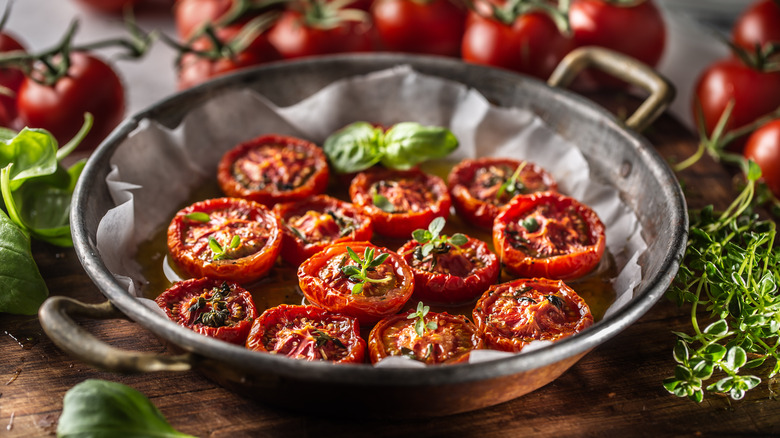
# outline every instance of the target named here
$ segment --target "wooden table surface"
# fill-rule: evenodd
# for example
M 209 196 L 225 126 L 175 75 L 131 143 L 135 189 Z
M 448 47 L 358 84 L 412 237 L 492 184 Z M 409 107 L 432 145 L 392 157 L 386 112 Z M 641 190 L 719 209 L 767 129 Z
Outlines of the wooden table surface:
M 780 404 L 777 400 L 778 381 L 766 380 L 739 402 L 709 393 L 701 404 L 669 395 L 662 386 L 663 379 L 673 374 L 674 362 L 671 354 L 675 339 L 672 330 L 688 330 L 689 312 L 663 298 L 639 321 L 591 352 L 554 382 L 523 397 L 488 409 L 446 417 L 414 420 L 360 420 L 306 415 L 265 406 L 231 393 L 195 372 L 120 375 L 100 371 L 64 355 L 43 333 L 37 318 L 0 314 L 0 436 L 19 437 L 54 435 L 65 391 L 87 378 L 105 379 L 127 384 L 147 395 L 177 430 L 202 437 L 270 436 L 274 437 L 373 436 L 469 436 L 492 437 L 578 436 L 780 436 Z M 105 299 L 85 274 L 73 251 L 34 243 L 34 254 L 52 295 L 66 295 L 92 304 Z M 712 203 L 724 208 L 734 195 L 729 172 L 707 158 L 681 175 L 692 208 Z M 82 326 L 109 344 L 130 350 L 165 353 L 165 347 L 152 335 L 130 321 L 79 320 Z M 696 148 L 696 138 L 666 114 L 645 133 L 664 157 L 686 157 Z

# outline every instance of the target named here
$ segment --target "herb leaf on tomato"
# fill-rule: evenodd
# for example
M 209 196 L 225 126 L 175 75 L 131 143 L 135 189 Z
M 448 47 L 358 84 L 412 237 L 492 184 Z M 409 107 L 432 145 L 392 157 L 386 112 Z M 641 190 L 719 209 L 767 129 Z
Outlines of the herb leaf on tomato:
M 389 281 L 393 277 L 389 276 L 378 279 L 369 278 L 368 271 L 379 266 L 389 257 L 389 253 L 384 253 L 375 258 L 375 250 L 371 247 L 366 247 L 362 259 L 352 248 L 348 246 L 346 249 L 349 256 L 357 265 L 346 265 L 341 268 L 341 273 L 348 277 L 350 281 L 355 282 L 352 288 L 352 294 L 355 295 L 362 293 L 363 288 L 367 282 L 378 283 Z

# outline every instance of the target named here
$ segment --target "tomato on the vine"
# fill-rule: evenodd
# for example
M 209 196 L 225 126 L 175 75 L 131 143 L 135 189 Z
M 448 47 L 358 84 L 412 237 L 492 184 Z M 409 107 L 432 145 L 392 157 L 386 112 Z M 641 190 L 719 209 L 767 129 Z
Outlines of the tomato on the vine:
M 326 189 L 329 177 L 329 171 L 327 160 L 321 148 L 308 141 L 294 137 L 277 135 L 263 135 L 242 143 L 232 149 L 223 156 L 218 166 L 217 177 L 220 187 L 226 195 L 249 199 L 270 206 L 280 202 L 298 201 L 310 196 L 322 193 Z
M 541 192 L 529 195 L 517 196 L 503 208 L 495 220 L 493 231 L 494 246 L 507 270 L 520 277 L 540 277 L 558 279 L 574 279 L 584 276 L 597 266 L 605 250 L 605 227 L 594 211 L 587 206 L 573 199 L 554 192 Z
M 751 134 L 748 138 L 743 152 L 745 157 L 754 161 L 761 169 L 763 179 L 776 198 L 780 198 L 780 119 L 775 119 L 761 126 Z
M 185 280 L 175 284 L 157 297 L 155 301 L 171 320 L 198 333 L 234 344 L 243 345 L 246 340 L 253 322 L 257 316 L 257 310 L 250 293 L 236 283 L 205 277 Z
M 465 27 L 465 22 L 467 14 L 465 7 L 455 3 L 451 0 L 377 0 L 372 6 L 371 11 L 374 24 L 384 49 L 394 51 L 413 53 L 421 53 L 459 57 L 461 43 Z
M 172 220 L 167 231 L 167 239 L 169 252 L 176 265 L 192 277 L 209 277 L 233 281 L 245 284 L 263 277 L 273 267 L 281 247 L 281 227 L 279 219 L 266 207 L 261 204 L 248 200 L 235 198 L 218 198 L 195 203 L 179 211 Z
M 0 94 L 0 126 L 10 127 L 17 116 L 17 100 L 18 92 L 25 77 L 24 72 L 11 66 L 6 68 L 0 68 L 0 87 L 3 87 L 6 91 Z M 25 51 L 25 47 L 13 36 L 7 32 L 3 31 L 0 34 L 0 53 L 15 51 Z
M 246 341 L 246 347 L 252 350 L 282 355 L 295 359 L 311 361 L 329 361 L 335 363 L 362 363 L 365 357 L 366 343 L 360 336 L 359 322 L 351 317 L 330 312 L 324 309 L 313 306 L 280 305 L 266 310 L 254 323 Z
M 298 269 L 299 286 L 309 302 L 333 312 L 340 313 L 357 318 L 361 324 L 371 324 L 387 316 L 397 313 L 412 295 L 414 287 L 414 276 L 409 266 L 399 255 L 385 248 L 375 246 L 368 242 L 342 242 L 329 246 L 303 262 Z
M 773 43 L 780 44 L 780 4 L 775 0 L 758 0 L 745 10 L 740 15 L 732 27 L 732 39 L 734 44 L 749 52 L 754 52 L 760 50 Z
M 52 86 L 37 82 L 42 78 L 34 77 L 26 77 L 22 83 L 18 93 L 18 108 L 20 121 L 26 126 L 45 129 L 52 133 L 59 143 L 63 144 L 70 140 L 82 127 L 85 112 L 90 112 L 94 117 L 93 127 L 78 148 L 92 150 L 117 126 L 124 116 L 125 106 L 124 88 L 120 79 L 110 66 L 95 56 L 84 52 L 72 52 L 70 56 L 70 65 L 65 76 L 61 77 Z
M 580 332 L 593 324 L 594 319 L 588 306 L 582 298 L 562 281 L 542 278 L 520 279 L 492 286 L 478 301 L 473 311 L 473 317 L 479 336 L 483 339 L 486 348 L 504 351 L 518 352 L 533 341 L 556 341 Z

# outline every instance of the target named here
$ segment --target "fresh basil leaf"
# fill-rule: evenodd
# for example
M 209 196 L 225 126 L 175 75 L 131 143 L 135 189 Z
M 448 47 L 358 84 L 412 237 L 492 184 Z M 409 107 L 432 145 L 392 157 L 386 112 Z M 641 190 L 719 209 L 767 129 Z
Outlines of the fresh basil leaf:
M 380 163 L 389 168 L 403 170 L 409 169 L 426 160 L 444 157 L 458 147 L 458 141 L 454 134 L 446 128 L 433 126 L 426 126 L 413 122 L 402 122 L 393 126 L 385 133 L 383 143 L 384 148 Z
M 0 292 L 0 312 L 4 312 L 16 314 L 33 315 L 37 313 L 38 309 L 48 295 L 48 290 L 32 255 L 30 238 L 22 229 L 12 222 L 4 212 L 0 209 L 0 275 L 3 279 L 3 286 Z
M 335 170 L 341 173 L 350 173 L 362 171 L 378 163 L 382 157 L 381 143 L 382 129 L 365 122 L 355 122 L 334 133 L 326 139 L 323 145 L 323 150 Z
M 0 167 L 6 168 L 9 164 L 13 164 L 9 173 L 10 187 L 12 191 L 17 189 L 26 180 L 30 178 L 54 174 L 58 169 L 57 154 L 57 143 L 53 136 L 43 129 L 32 129 L 24 128 L 19 134 L 8 140 L 0 142 Z
M 171 437 L 192 437 L 175 430 L 168 422 L 156 406 L 144 395 L 131 387 L 121 384 L 103 380 L 89 379 L 71 388 L 65 395 L 63 402 L 63 409 L 57 425 L 57 437 L 62 438 L 89 437 L 96 438 L 123 437 L 127 438 L 156 437 L 160 438 Z

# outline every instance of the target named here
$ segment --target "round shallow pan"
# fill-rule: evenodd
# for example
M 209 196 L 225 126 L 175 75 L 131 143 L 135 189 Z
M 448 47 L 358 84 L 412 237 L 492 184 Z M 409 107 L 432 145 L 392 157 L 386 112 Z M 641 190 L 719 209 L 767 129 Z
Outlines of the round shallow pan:
M 74 195 L 71 219 L 75 249 L 87 273 L 109 300 L 99 305 L 88 305 L 63 297 L 52 297 L 41 307 L 40 320 L 47 334 L 62 350 L 94 366 L 117 372 L 146 372 L 197 369 L 223 386 L 268 403 L 320 412 L 339 408 L 346 402 L 354 414 L 409 416 L 443 415 L 483 408 L 519 397 L 552 381 L 593 348 L 613 336 L 641 317 L 664 293 L 676 273 L 686 242 L 687 218 L 684 198 L 675 176 L 649 143 L 635 131 L 651 123 L 673 96 L 671 87 L 648 68 L 630 60 L 599 49 L 574 52 L 554 73 L 549 84 L 502 70 L 463 63 L 453 59 L 387 54 L 337 56 L 274 64 L 228 76 L 173 96 L 125 120 L 96 151 L 87 163 Z M 95 244 L 98 222 L 113 205 L 105 182 L 111 155 L 144 118 L 172 128 L 178 125 L 190 109 L 228 90 L 251 88 L 282 107 L 296 102 L 339 79 L 384 69 L 403 63 L 422 73 L 453 80 L 477 90 L 498 106 L 527 108 L 539 115 L 554 131 L 577 144 L 591 166 L 592 177 L 618 188 L 621 198 L 639 218 L 648 247 L 640 261 L 642 277 L 629 302 L 582 333 L 528 353 L 481 363 L 413 369 L 338 365 L 300 361 L 255 352 L 198 335 L 161 317 L 129 294 L 106 267 Z M 561 89 L 584 65 L 593 65 L 628 78 L 650 92 L 650 97 L 625 124 L 591 101 Z M 99 341 L 73 322 L 72 315 L 100 318 L 128 317 L 177 348 L 178 355 L 152 355 L 118 350 Z M 324 402 L 304 406 L 299 400 L 320 400 Z M 409 393 L 426 395 L 412 398 Z

